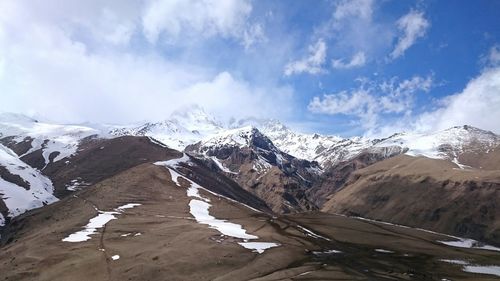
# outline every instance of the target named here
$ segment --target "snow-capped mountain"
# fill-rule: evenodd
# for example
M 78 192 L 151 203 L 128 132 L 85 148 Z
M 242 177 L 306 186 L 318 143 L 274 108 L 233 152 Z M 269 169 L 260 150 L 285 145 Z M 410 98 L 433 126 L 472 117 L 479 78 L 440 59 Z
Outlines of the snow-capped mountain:
M 246 126 L 241 128 L 226 130 L 214 136 L 208 137 L 195 144 L 187 146 L 185 151 L 198 158 L 214 163 L 217 168 L 236 181 L 244 188 L 262 198 L 275 212 L 286 212 L 302 210 L 310 210 L 314 206 L 306 199 L 305 192 L 314 180 L 319 176 L 321 169 L 315 162 L 299 159 L 283 152 L 275 146 L 270 139 L 253 126 Z
M 385 154 L 389 157 L 403 152 L 412 156 L 423 156 L 433 158 L 449 159 L 454 162 L 460 153 L 477 149 L 488 149 L 499 144 L 499 137 L 493 133 L 467 126 L 454 127 L 443 131 L 428 133 L 418 133 L 412 132 L 398 133 L 384 139 L 371 139 L 364 137 L 340 138 L 342 137 L 317 134 L 306 134 L 293 131 L 288 127 L 276 120 L 249 118 L 233 121 L 226 125 L 199 106 L 194 105 L 174 112 L 169 118 L 159 122 L 148 122 L 139 125 L 113 126 L 106 125 L 94 126 L 70 125 L 57 125 L 39 122 L 25 116 L 10 114 L 0 115 L 0 135 L 4 142 L 8 140 L 18 143 L 26 142 L 30 143 L 29 148 L 19 155 L 26 155 L 42 147 L 46 165 L 50 161 L 49 157 L 52 153 L 58 152 L 51 161 L 57 161 L 76 152 L 79 140 L 92 135 L 103 137 L 128 135 L 137 136 L 150 136 L 172 148 L 182 151 L 189 145 L 208 139 L 218 139 L 222 136 L 234 135 L 234 130 L 245 131 L 250 125 L 256 128 L 264 135 L 281 151 L 297 158 L 312 161 L 316 161 L 324 168 L 334 166 L 339 163 L 347 161 L 366 151 L 373 153 L 378 151 Z
M 282 151 L 298 158 L 314 161 L 317 156 L 330 147 L 342 141 L 342 137 L 317 134 L 308 134 L 295 132 L 278 120 L 270 119 L 260 119 L 248 118 L 236 121 L 231 124 L 231 127 L 236 128 L 246 125 L 251 125 L 257 127 L 264 134 Z
M 29 167 L 37 177 L 44 181 L 41 171 L 45 173 L 46 167 L 55 163 L 68 165 L 72 162 L 71 158 L 85 148 L 81 141 L 93 138 L 110 139 L 120 136 L 147 136 L 172 148 L 190 153 L 204 159 L 209 159 L 217 168 L 246 188 L 259 185 L 298 185 L 301 191 L 323 172 L 357 159 L 366 154 L 370 154 L 370 160 L 356 167 L 366 166 L 399 154 L 449 160 L 460 168 L 474 167 L 481 168 L 470 161 L 474 153 L 486 154 L 500 145 L 500 137 L 493 133 L 468 126 L 461 126 L 430 133 L 409 132 L 396 134 L 384 139 L 371 139 L 363 137 L 344 138 L 317 134 L 305 134 L 294 131 L 276 120 L 244 119 L 224 124 L 197 105 L 174 112 L 167 120 L 159 122 L 149 122 L 139 125 L 114 126 L 97 124 L 91 125 L 65 125 L 42 122 L 19 114 L 0 114 L 0 143 L 5 146 L 3 154 L 10 164 L 18 160 L 17 167 Z M 36 196 L 44 204 L 54 200 L 50 191 L 46 194 L 42 190 L 51 190 L 47 182 L 38 184 L 34 182 L 38 189 L 32 188 L 33 193 L 43 192 Z M 28 204 L 22 203 L 18 213 L 31 208 L 26 206 L 39 206 L 39 203 Z M 21 200 L 33 201 L 33 194 Z M 60 184 L 69 184 L 61 181 L 54 184 L 58 190 Z M 9 216 L 9 211 L 4 210 L 3 216 Z M 3 192 L 4 200 L 7 193 Z M 350 172 L 344 174 L 347 178 Z
M 250 149 L 255 155 L 255 159 L 251 159 L 255 170 L 260 173 L 269 169 L 274 165 L 283 170 L 296 158 L 278 149 L 268 137 L 260 132 L 258 129 L 252 126 L 247 126 L 240 128 L 226 130 L 216 135 L 208 137 L 193 145 L 187 146 L 186 151 L 200 156 L 211 157 L 215 157 L 219 159 L 224 159 L 230 156 L 234 150 L 243 149 Z
M 3 144 L 10 144 L 18 155 L 22 157 L 40 149 L 45 162 L 45 166 L 52 162 L 56 162 L 75 153 L 81 140 L 87 137 L 95 135 L 104 136 L 103 132 L 93 128 L 79 125 L 63 125 L 40 122 L 34 119 L 18 114 L 5 113 L 0 115 L 0 139 Z
M 143 124 L 130 125 L 126 126 L 110 126 L 110 134 L 118 136 L 128 135 L 139 136 L 149 136 L 154 138 L 174 149 L 182 151 L 188 145 L 195 143 L 208 136 L 214 135 L 224 130 L 222 123 L 216 120 L 216 118 L 209 114 L 202 108 L 196 104 L 176 111 L 172 113 L 168 119 L 157 122 L 147 122 Z
M 402 153 L 414 156 L 421 156 L 444 159 L 455 161 L 459 154 L 474 147 L 485 148 L 496 146 L 499 138 L 495 134 L 468 126 L 460 126 L 437 132 L 427 133 L 418 133 L 414 132 L 398 133 L 384 139 L 373 139 L 362 137 L 343 138 L 338 136 L 302 133 L 294 131 L 277 120 L 249 118 L 234 120 L 226 125 L 198 106 L 192 106 L 173 113 L 169 119 L 161 122 L 119 128 L 115 128 L 110 132 L 115 135 L 131 135 L 150 136 L 177 150 L 182 150 L 189 145 L 220 134 L 231 134 L 232 130 L 253 126 L 272 141 L 275 146 L 283 152 L 298 158 L 310 161 L 317 161 L 321 167 L 327 168 L 352 159 L 364 152 L 379 153 L 386 158 Z
M 456 161 L 460 154 L 468 152 L 487 152 L 500 144 L 500 137 L 492 132 L 483 130 L 470 126 L 465 125 L 453 127 L 442 131 L 427 133 L 402 133 L 396 134 L 386 139 L 375 142 L 374 147 L 400 146 L 407 149 L 406 154 L 413 156 L 422 156 L 430 158 L 445 159 Z

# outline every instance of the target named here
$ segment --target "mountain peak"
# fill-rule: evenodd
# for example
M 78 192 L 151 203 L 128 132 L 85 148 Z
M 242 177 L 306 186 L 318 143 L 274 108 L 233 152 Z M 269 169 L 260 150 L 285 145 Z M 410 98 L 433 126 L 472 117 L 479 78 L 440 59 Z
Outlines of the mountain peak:
M 173 112 L 170 116 L 170 120 L 173 120 L 177 122 L 181 125 L 191 130 L 203 130 L 209 128 L 211 129 L 216 128 L 222 128 L 222 123 L 218 120 L 212 115 L 208 113 L 204 108 L 196 104 L 192 104 L 180 108 Z

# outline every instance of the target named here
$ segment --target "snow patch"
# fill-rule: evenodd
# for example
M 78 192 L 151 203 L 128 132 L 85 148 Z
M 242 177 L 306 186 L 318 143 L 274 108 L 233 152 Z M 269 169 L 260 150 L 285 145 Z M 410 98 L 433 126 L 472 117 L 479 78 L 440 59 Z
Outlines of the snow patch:
M 297 225 L 297 227 L 304 231 L 306 236 L 309 236 L 318 239 L 323 239 L 327 241 L 331 241 L 332 240 L 328 238 L 320 235 L 300 225 Z
M 457 265 L 461 265 L 464 272 L 493 275 L 496 276 L 500 276 L 500 266 L 496 265 L 484 265 L 470 264 L 469 262 L 461 260 L 456 260 L 443 259 L 439 260 L 448 263 Z
M 449 246 L 463 248 L 480 249 L 485 250 L 496 251 L 500 251 L 500 248 L 499 248 L 489 245 L 482 243 L 473 239 L 454 237 L 453 238 L 459 239 L 455 241 L 436 241 L 438 242 Z
M 192 199 L 189 204 L 190 208 L 190 212 L 198 223 L 205 224 L 209 225 L 209 227 L 217 230 L 221 233 L 225 235 L 237 238 L 246 239 L 257 239 L 258 237 L 253 235 L 247 234 L 245 229 L 241 225 L 229 222 L 225 220 L 217 219 L 209 214 L 209 208 L 212 206 L 208 203 L 197 199 Z
M 279 243 L 265 242 L 239 242 L 237 243 L 247 249 L 250 249 L 260 254 L 264 252 L 266 250 L 270 248 L 277 247 L 281 245 Z
M 117 208 L 116 210 L 121 211 L 126 210 L 124 209 L 129 209 L 133 208 L 137 206 L 138 206 L 142 205 L 138 203 L 129 203 L 124 205 L 123 205 Z
M 440 259 L 440 261 L 452 264 L 462 265 L 466 265 L 469 263 L 466 261 L 461 260 L 445 259 Z
M 89 220 L 89 222 L 84 229 L 75 233 L 71 234 L 67 237 L 61 240 L 67 242 L 79 242 L 86 241 L 92 238 L 89 236 L 96 233 L 97 229 L 101 228 L 110 221 L 117 218 L 114 215 L 118 214 L 118 212 L 104 212 Z
M 459 163 L 457 157 L 454 157 L 452 161 L 455 164 L 462 170 L 468 169 L 472 168 L 470 166 Z
M 331 249 L 330 250 L 320 251 L 313 251 L 312 253 L 315 255 L 323 255 L 338 254 L 343 252 L 337 250 Z
M 95 217 L 90 219 L 88 224 L 84 228 L 83 230 L 74 233 L 61 240 L 67 242 L 82 242 L 91 239 L 90 235 L 92 235 L 96 233 L 98 229 L 104 227 L 108 222 L 118 218 L 114 215 L 119 215 L 126 209 L 133 208 L 142 204 L 128 203 L 113 210 L 115 211 L 102 212 L 104 211 L 99 211 L 100 213 Z
M 164 161 L 158 161 L 153 164 L 157 165 L 162 166 L 169 168 L 178 168 L 181 162 L 182 163 L 190 163 L 190 159 L 188 155 L 184 153 L 183 152 L 183 156 L 179 158 L 175 158 L 170 160 Z
M 164 148 L 168 148 L 168 146 L 167 146 L 161 142 L 159 141 L 158 141 L 152 137 L 148 137 L 148 138 L 150 141 L 151 142 Z
M 467 265 L 462 269 L 466 272 L 475 273 L 492 275 L 500 277 L 500 266 L 489 265 L 485 266 L 477 265 Z
M 84 181 L 79 177 L 76 179 L 71 180 L 69 185 L 66 186 L 66 190 L 71 191 L 75 191 L 79 190 L 83 187 L 86 187 L 91 185 L 91 184 Z
M 383 253 L 394 253 L 394 251 L 387 250 L 383 249 L 375 249 L 376 252 Z
M 171 180 L 178 186 L 181 187 L 181 185 L 178 180 L 179 176 L 180 177 L 182 176 L 174 170 L 170 168 L 168 168 L 169 172 L 171 176 Z
M 238 174 L 234 172 L 229 169 L 223 165 L 217 157 L 213 156 L 209 158 L 218 166 L 218 168 L 224 172 L 234 174 Z

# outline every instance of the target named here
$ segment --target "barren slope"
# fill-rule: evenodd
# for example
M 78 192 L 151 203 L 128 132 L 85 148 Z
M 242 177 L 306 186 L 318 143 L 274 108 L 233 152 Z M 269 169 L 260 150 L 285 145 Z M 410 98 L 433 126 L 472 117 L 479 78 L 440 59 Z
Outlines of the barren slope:
M 383 161 L 354 172 L 350 179 L 342 189 L 330 196 L 329 200 L 323 205 L 323 211 L 334 213 L 339 213 L 359 216 L 434 230 L 442 232 L 475 238 L 489 241 L 500 245 L 500 171 L 472 168 L 462 169 L 450 161 L 401 155 Z M 488 157 L 488 162 L 492 163 L 493 154 Z M 496 164 L 490 164 L 492 168 L 500 166 Z

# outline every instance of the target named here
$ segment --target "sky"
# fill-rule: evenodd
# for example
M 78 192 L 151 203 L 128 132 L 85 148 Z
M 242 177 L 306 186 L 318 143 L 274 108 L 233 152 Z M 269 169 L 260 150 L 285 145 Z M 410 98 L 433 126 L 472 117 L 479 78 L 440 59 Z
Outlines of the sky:
M 500 133 L 500 1 L 492 0 L 465 1 L 405 1 L 389 0 L 311 1 L 189 0 L 85 1 L 63 0 L 1 0 L 0 5 L 0 111 L 21 113 L 62 123 L 96 122 L 103 123 L 125 123 L 167 119 L 171 112 L 190 104 L 198 104 L 223 119 L 253 117 L 278 119 L 299 131 L 338 135 L 346 137 L 357 135 L 379 137 L 402 131 L 433 131 L 466 124 Z

